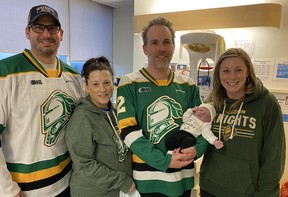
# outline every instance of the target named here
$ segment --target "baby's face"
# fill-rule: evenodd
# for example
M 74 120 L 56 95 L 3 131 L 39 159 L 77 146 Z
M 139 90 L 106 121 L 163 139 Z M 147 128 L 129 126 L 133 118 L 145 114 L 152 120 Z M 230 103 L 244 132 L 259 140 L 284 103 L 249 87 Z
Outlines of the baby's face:
M 196 111 L 192 113 L 194 114 L 194 115 L 202 121 L 205 122 L 210 122 L 211 120 L 210 112 L 209 111 L 206 107 L 198 107 Z

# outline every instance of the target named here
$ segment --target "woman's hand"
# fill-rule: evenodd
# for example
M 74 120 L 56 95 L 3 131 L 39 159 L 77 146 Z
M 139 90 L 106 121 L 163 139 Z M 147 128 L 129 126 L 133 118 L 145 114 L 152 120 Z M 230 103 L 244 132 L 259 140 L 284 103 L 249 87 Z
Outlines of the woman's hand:
M 13 197 L 25 197 L 24 193 L 21 191 L 15 196 Z
M 133 192 L 136 188 L 136 187 L 135 183 L 133 183 L 128 192 L 129 194 L 129 192 Z

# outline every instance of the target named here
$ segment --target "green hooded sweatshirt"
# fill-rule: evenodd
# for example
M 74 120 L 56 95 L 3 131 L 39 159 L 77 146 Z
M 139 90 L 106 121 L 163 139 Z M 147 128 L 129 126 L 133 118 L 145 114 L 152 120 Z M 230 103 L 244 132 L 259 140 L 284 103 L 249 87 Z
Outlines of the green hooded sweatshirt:
M 91 100 L 91 96 L 88 96 L 84 99 L 80 100 L 75 109 L 67 126 L 65 135 L 67 144 L 72 160 L 72 172 L 70 184 L 72 197 L 118 197 L 120 190 L 125 193 L 129 190 L 133 183 L 132 176 L 132 170 L 131 153 L 118 136 L 118 130 L 117 121 L 114 109 L 110 102 L 110 111 L 105 111 L 95 106 Z
M 208 151 L 205 155 L 201 168 L 200 175 L 200 188 L 220 197 L 279 197 L 279 183 L 284 170 L 285 160 L 285 142 L 284 129 L 281 109 L 275 97 L 259 82 L 259 89 L 254 93 L 246 97 L 243 103 L 239 105 L 239 109 L 233 110 L 227 110 L 233 101 L 226 98 L 225 100 L 227 104 L 226 110 L 217 114 L 213 122 L 212 130 L 217 137 L 220 134 L 221 139 L 224 143 L 224 148 L 217 150 L 212 146 L 209 147 Z

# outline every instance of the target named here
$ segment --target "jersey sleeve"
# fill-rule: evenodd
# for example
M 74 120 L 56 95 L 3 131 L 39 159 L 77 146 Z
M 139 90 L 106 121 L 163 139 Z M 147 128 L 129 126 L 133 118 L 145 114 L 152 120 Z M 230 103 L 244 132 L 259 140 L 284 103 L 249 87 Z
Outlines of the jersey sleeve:
M 120 81 L 119 86 L 117 90 L 117 110 L 120 133 L 121 138 L 134 154 L 146 163 L 151 166 L 161 171 L 166 171 L 170 163 L 172 155 L 168 154 L 165 154 L 160 150 L 150 141 L 143 135 L 142 130 L 139 125 L 137 121 L 136 112 L 136 106 L 135 91 L 133 88 L 132 80 L 127 76 L 123 76 Z
M 17 183 L 13 181 L 10 173 L 7 168 L 6 161 L 6 160 L 3 153 L 2 144 L 2 139 L 1 134 L 5 131 L 5 127 L 7 123 L 7 120 L 10 114 L 10 103 L 11 99 L 9 98 L 10 96 L 8 89 L 9 84 L 6 76 L 3 76 L 3 73 L 0 73 L 0 88 L 1 92 L 0 103 L 0 175 L 1 173 L 0 180 L 0 193 L 4 195 L 5 196 L 14 196 L 18 193 L 20 192 L 20 188 Z

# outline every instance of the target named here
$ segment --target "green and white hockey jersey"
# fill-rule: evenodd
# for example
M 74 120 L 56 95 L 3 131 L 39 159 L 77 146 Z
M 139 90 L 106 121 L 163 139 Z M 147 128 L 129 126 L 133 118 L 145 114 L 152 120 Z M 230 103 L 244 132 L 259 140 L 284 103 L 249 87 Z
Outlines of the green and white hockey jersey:
M 0 189 L 1 197 L 12 196 L 16 195 L 21 189 L 24 193 L 26 197 L 36 197 L 43 196 L 47 197 L 54 196 L 60 193 L 68 186 L 71 168 L 71 160 L 66 147 L 63 129 L 66 125 L 77 100 L 84 95 L 84 80 L 73 68 L 57 59 L 57 71 L 53 73 L 48 73 L 32 55 L 29 50 L 25 49 L 23 53 L 4 59 L 0 61 L 0 88 L 1 92 L 0 101 L 0 133 L 1 137 L 0 150 Z
M 162 81 L 156 80 L 144 68 L 137 72 L 126 75 L 121 78 L 117 92 L 117 107 L 119 126 L 121 130 L 121 137 L 133 153 L 133 177 L 137 186 L 137 190 L 141 193 L 161 193 L 170 196 L 178 196 L 187 190 L 192 189 L 194 182 L 194 165 L 189 165 L 182 169 L 168 169 L 171 159 L 171 154 L 168 154 L 165 145 L 165 140 L 168 135 L 179 130 L 179 127 L 182 123 L 182 118 L 183 112 L 190 108 L 201 104 L 199 90 L 192 79 L 187 76 L 176 74 L 172 72 L 167 80 Z M 201 135 L 197 140 L 196 148 L 198 157 L 202 155 L 208 144 Z

